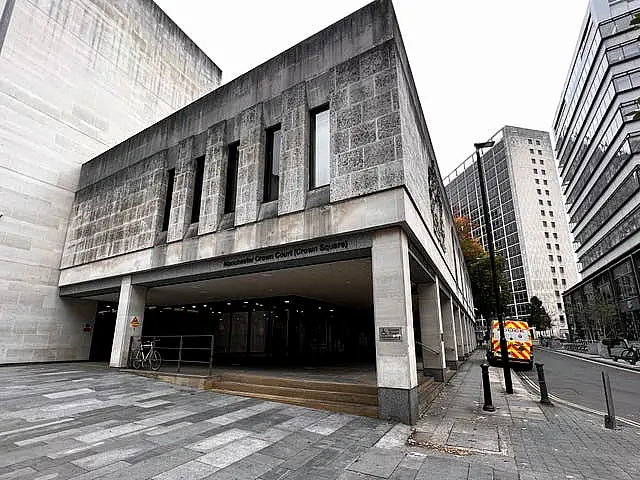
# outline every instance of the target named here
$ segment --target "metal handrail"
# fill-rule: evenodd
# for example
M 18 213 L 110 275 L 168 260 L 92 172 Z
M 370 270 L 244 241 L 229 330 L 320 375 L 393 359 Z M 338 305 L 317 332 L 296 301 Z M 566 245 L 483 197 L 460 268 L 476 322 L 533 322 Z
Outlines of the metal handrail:
M 129 352 L 129 365 L 131 365 L 132 356 L 134 351 L 134 341 L 138 344 L 151 341 L 155 343 L 154 349 L 160 352 L 177 351 L 177 359 L 171 358 L 163 358 L 163 363 L 177 363 L 177 373 L 180 373 L 183 364 L 203 364 L 208 365 L 208 373 L 211 377 L 213 364 L 214 346 L 214 335 L 167 335 L 163 336 L 153 335 L 155 336 L 135 337 L 130 337 Z M 208 352 L 208 360 L 196 360 L 185 358 L 184 353 L 196 351 Z M 196 339 L 208 339 L 207 345 L 202 347 L 185 347 L 185 340 L 193 340 Z M 157 342 L 163 339 L 170 340 L 174 340 L 178 342 L 178 346 L 168 346 L 158 345 Z
M 433 348 L 420 342 L 416 340 L 415 343 L 425 349 L 429 351 L 435 355 L 440 355 L 441 353 Z

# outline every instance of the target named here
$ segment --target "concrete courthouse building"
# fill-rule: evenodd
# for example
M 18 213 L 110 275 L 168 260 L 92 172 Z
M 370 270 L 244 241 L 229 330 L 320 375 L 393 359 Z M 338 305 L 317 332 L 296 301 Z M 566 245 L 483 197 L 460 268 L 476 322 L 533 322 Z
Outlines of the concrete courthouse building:
M 0 0 L 0 363 L 88 359 L 96 304 L 59 297 L 58 286 L 60 261 L 73 199 L 78 186 L 81 164 L 138 131 L 188 103 L 219 84 L 221 70 L 150 0 L 101 1 L 93 0 Z
M 113 334 L 93 339 L 96 348 L 107 339 L 111 366 L 121 367 L 127 364 L 131 337 L 153 334 L 205 333 L 214 335 L 216 362 L 254 363 L 350 360 L 375 362 L 380 416 L 412 423 L 418 418 L 418 376 L 429 375 L 441 381 L 474 346 L 472 301 L 469 282 L 449 207 L 391 2 L 380 0 L 369 5 L 189 105 L 83 165 L 62 257 L 59 285 L 61 297 L 102 302 L 96 325 L 111 322 Z M 132 327 L 133 316 L 141 325 Z

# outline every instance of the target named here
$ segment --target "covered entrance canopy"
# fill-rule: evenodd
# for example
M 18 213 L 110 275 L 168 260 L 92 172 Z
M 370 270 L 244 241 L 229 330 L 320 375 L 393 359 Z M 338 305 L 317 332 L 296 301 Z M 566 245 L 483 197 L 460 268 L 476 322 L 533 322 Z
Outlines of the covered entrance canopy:
M 372 306 L 371 258 L 356 259 L 204 280 L 148 288 L 146 295 L 143 327 L 131 333 L 146 336 L 185 335 L 214 335 L 215 364 L 235 363 L 250 364 L 276 363 L 287 364 L 306 362 L 330 362 L 360 359 L 373 360 L 375 354 Z M 117 308 L 118 294 L 108 294 L 91 297 L 102 301 L 95 331 L 106 336 L 95 335 L 93 342 L 93 360 L 104 360 L 96 352 L 109 355 Z M 104 328 L 105 322 L 113 327 Z

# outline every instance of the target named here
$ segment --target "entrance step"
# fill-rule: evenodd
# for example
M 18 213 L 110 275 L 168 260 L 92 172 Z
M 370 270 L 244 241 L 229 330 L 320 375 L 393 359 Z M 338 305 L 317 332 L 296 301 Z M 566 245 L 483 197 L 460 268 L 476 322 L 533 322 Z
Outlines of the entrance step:
M 419 378 L 420 383 L 418 387 L 418 392 L 419 408 L 421 412 L 425 411 L 426 409 L 440 393 L 444 386 L 444 382 L 435 382 L 434 378 L 429 376 L 423 376 Z
M 368 385 L 312 380 L 229 373 L 223 373 L 217 376 L 207 379 L 205 389 L 213 391 L 223 393 L 262 399 L 326 410 L 373 417 L 377 417 L 378 410 L 377 387 Z

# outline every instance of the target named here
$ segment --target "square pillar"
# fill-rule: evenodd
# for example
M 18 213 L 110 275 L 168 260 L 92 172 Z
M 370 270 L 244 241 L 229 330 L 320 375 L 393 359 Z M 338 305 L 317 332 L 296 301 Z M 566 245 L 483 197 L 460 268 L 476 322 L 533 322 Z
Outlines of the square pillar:
M 439 281 L 436 277 L 435 283 L 418 285 L 419 314 L 420 318 L 423 362 L 423 371 L 425 376 L 433 376 L 436 381 L 445 382 L 446 364 L 445 349 L 442 320 L 440 305 L 440 296 Z
M 473 338 L 475 335 L 475 328 L 473 324 L 471 317 L 467 317 L 466 326 L 466 347 L 469 353 L 474 350 L 473 345 Z
M 223 121 L 207 129 L 207 142 L 205 150 L 205 162 L 203 176 L 203 187 L 198 234 L 202 235 L 216 231 L 224 213 L 224 203 L 225 185 L 228 163 L 228 148 L 226 140 L 226 122 Z
M 264 148 L 266 136 L 263 124 L 263 113 L 261 103 L 244 110 L 240 115 L 240 141 L 238 153 L 237 189 L 235 215 L 235 227 L 256 221 L 258 217 L 259 206 L 262 201 L 262 194 L 264 182 Z
M 417 377 L 409 266 L 408 243 L 405 233 L 399 228 L 376 231 L 373 235 L 372 254 L 372 269 L 377 381 L 380 418 L 396 420 L 408 424 L 415 424 L 419 413 L 418 404 Z
M 182 241 L 190 224 L 196 165 L 192 157 L 193 143 L 193 137 L 189 137 L 179 143 L 178 157 L 175 169 L 175 174 L 168 228 L 167 238 L 167 242 Z
M 310 123 L 310 116 L 308 110 L 306 83 L 302 82 L 282 92 L 282 115 L 281 130 L 282 134 L 280 153 L 278 215 L 282 215 L 303 210 L 305 206 L 308 178 Z
M 476 324 L 474 319 L 470 317 L 471 327 L 472 325 L 471 332 L 472 330 L 471 339 L 470 352 L 476 349 L 477 347 L 477 341 L 478 343 L 476 332 Z
M 147 288 L 142 286 L 131 285 L 131 276 L 125 276 L 122 280 L 120 293 L 110 361 L 110 366 L 122 368 L 127 367 L 131 337 L 141 337 L 146 298 Z M 132 325 L 132 321 L 135 316 L 139 325 L 135 329 Z
M 465 343 L 465 332 L 464 325 L 465 319 L 464 314 L 458 307 L 454 307 L 454 319 L 456 323 L 457 331 L 456 329 L 457 334 L 458 360 L 463 361 L 468 352 Z
M 442 311 L 442 320 L 444 337 L 445 349 L 446 366 L 451 369 L 457 370 L 458 366 L 458 356 L 456 328 L 453 308 L 453 304 L 451 297 L 443 296 L 441 305 Z

